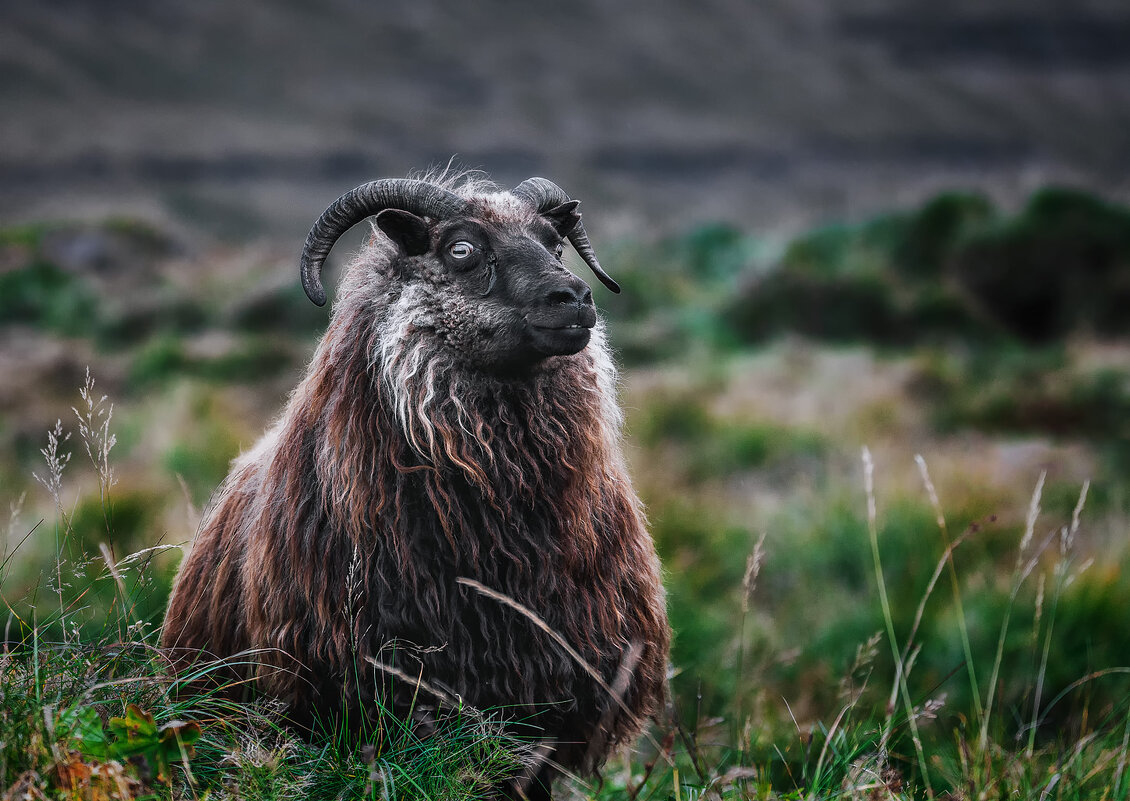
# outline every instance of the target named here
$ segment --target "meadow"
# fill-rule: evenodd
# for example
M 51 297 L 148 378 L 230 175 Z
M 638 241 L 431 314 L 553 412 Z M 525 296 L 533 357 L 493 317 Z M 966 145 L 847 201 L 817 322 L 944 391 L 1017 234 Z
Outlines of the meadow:
M 726 226 L 706 226 L 658 240 L 625 240 L 597 250 L 625 293 L 596 295 L 621 360 L 629 458 L 665 568 L 674 639 L 669 707 L 632 751 L 606 764 L 599 782 L 570 781 L 558 790 L 565 797 L 610 799 L 775 798 L 1126 798 L 1130 793 L 1130 648 L 1122 618 L 1130 604 L 1130 547 L 1130 210 L 1078 192 L 1048 187 L 1010 211 L 978 195 L 950 192 L 913 209 L 775 240 Z M 0 231 L 0 500 L 10 508 L 0 561 L 0 593 L 6 608 L 0 670 L 0 799 L 240 798 L 471 798 L 531 755 L 529 745 L 506 735 L 492 710 L 456 709 L 426 738 L 388 716 L 358 744 L 332 730 L 309 742 L 291 734 L 272 705 L 178 693 L 154 645 L 170 580 L 206 502 L 235 454 L 252 443 L 294 384 L 326 318 L 301 295 L 291 253 L 266 245 L 190 245 L 136 220 L 31 226 Z

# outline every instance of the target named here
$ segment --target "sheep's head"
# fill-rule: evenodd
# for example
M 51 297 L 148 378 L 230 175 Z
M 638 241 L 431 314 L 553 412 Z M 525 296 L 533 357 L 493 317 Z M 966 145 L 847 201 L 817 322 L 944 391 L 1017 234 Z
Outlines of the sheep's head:
M 404 301 L 420 301 L 434 317 L 428 326 L 436 328 L 452 345 L 480 365 L 509 370 L 529 366 L 551 356 L 577 353 L 587 345 L 596 317 L 589 286 L 562 265 L 563 243 L 568 239 L 600 280 L 615 293 L 620 289 L 598 264 L 577 211 L 578 203 L 546 179 L 531 178 L 500 199 L 465 198 L 425 181 L 385 180 L 363 185 L 341 197 L 325 211 L 308 236 L 302 259 L 303 287 L 312 301 L 321 306 L 326 299 L 320 280 L 320 268 L 334 242 L 351 226 L 375 214 L 376 227 L 396 246 L 395 268 L 406 288 L 414 289 Z M 458 319 L 459 326 L 444 326 L 443 318 Z

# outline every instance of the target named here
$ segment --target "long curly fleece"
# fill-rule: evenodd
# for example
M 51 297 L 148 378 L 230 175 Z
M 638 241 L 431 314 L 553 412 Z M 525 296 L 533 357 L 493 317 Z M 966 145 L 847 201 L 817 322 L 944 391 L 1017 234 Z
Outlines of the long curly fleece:
M 470 299 L 456 295 L 440 271 L 422 270 L 407 279 L 389 242 L 376 235 L 344 276 L 334 316 L 305 376 L 272 430 L 232 466 L 177 577 L 162 638 L 182 669 L 202 654 L 234 660 L 263 693 L 283 699 L 299 724 L 372 710 L 374 698 L 403 712 L 423 691 L 371 663 L 377 661 L 484 710 L 498 710 L 556 747 L 551 760 L 568 770 L 586 772 L 599 766 L 614 746 L 634 736 L 662 701 L 669 636 L 658 560 L 623 462 L 615 371 L 599 324 L 588 346 L 576 355 L 551 357 L 520 378 L 502 378 L 478 369 L 468 348 L 477 313 Z M 507 596 L 539 616 L 623 695 L 618 702 L 528 616 L 457 581 L 463 576 Z M 479 184 L 450 187 L 477 198 L 484 214 L 521 224 L 531 213 L 505 192 L 485 193 Z

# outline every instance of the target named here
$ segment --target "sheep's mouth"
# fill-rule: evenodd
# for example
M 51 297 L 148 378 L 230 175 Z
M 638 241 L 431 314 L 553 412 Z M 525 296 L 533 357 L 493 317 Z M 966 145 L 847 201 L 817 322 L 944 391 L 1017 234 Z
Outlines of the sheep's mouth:
M 589 330 L 593 327 L 590 325 L 575 324 L 557 325 L 539 325 L 531 322 L 531 326 L 536 329 L 543 331 L 558 331 Z
M 589 307 L 574 307 L 568 310 L 528 316 L 526 320 L 531 342 L 535 350 L 545 355 L 565 355 L 579 352 L 587 345 L 591 336 L 591 330 L 596 322 L 595 312 Z

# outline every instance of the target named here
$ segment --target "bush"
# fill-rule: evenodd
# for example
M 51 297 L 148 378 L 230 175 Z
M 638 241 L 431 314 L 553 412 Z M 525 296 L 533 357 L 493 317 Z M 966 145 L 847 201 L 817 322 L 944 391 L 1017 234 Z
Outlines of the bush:
M 265 338 L 258 338 L 240 342 L 220 355 L 205 357 L 190 354 L 183 340 L 169 332 L 150 342 L 135 355 L 129 374 L 129 381 L 135 391 L 179 377 L 193 377 L 220 383 L 236 383 L 253 382 L 272 377 L 293 363 L 294 357 L 289 348 Z
M 941 194 L 913 213 L 885 215 L 859 225 L 828 226 L 800 237 L 790 245 L 777 266 L 768 273 L 749 276 L 722 308 L 722 318 L 739 343 L 758 343 L 785 332 L 833 342 L 869 342 L 893 347 L 957 338 L 983 339 L 992 333 L 944 274 L 951 253 L 973 232 L 993 218 L 993 207 L 981 195 Z
M 909 216 L 901 228 L 891 253 L 893 267 L 902 275 L 917 280 L 941 280 L 955 250 L 969 237 L 996 219 L 996 212 L 990 201 L 982 195 L 973 193 L 946 192 L 928 201 L 915 213 Z
M 1130 232 L 1130 210 L 1075 190 L 1051 188 L 1035 193 L 1021 214 L 969 237 L 953 256 L 952 272 L 978 302 L 982 312 L 1025 341 L 1035 343 L 1051 342 L 1076 331 L 1097 333 L 1102 336 L 1124 336 L 1130 332 Z
M 279 332 L 292 335 L 304 335 L 318 332 L 325 327 L 327 320 L 327 311 L 311 303 L 300 286 L 295 283 L 254 292 L 235 303 L 228 316 L 231 324 L 237 330 L 255 333 Z
M 723 310 L 722 318 L 740 342 L 757 344 L 785 330 L 817 339 L 844 342 L 864 340 L 889 344 L 905 342 L 907 333 L 902 316 L 896 306 L 890 287 L 880 279 L 870 277 L 856 278 L 839 277 L 829 278 L 782 270 L 745 286 Z
M 1130 210 L 1073 190 L 1050 188 L 1035 193 L 1020 215 L 1001 218 L 987 199 L 977 194 L 948 193 L 937 196 L 912 213 L 882 216 L 860 225 L 828 226 L 793 241 L 778 265 L 767 274 L 751 274 L 722 308 L 724 320 L 740 342 L 756 343 L 786 331 L 829 341 L 865 341 L 885 345 L 906 345 L 950 339 L 977 343 L 1013 340 L 1036 344 L 1053 342 L 1073 333 L 1125 336 L 1130 330 Z
M 82 280 L 45 260 L 34 259 L 24 267 L 0 274 L 0 324 L 22 323 L 41 327 L 69 336 L 86 335 L 96 330 L 99 324 L 97 300 Z
M 1126 440 L 1130 435 L 1130 380 L 1123 371 L 1108 368 L 1088 372 L 1069 366 L 1062 348 L 1050 347 L 1041 349 L 1003 348 L 978 352 L 967 356 L 934 354 L 925 355 L 910 389 L 917 397 L 931 404 L 935 423 L 943 430 L 971 427 L 999 433 L 1020 434 L 1044 433 L 1059 437 L 1090 439 L 1098 443 L 1108 440 Z
M 197 300 L 190 298 L 178 298 L 166 295 L 158 298 L 140 301 L 136 299 L 105 308 L 102 322 L 96 334 L 99 345 L 103 348 L 114 348 L 127 347 L 148 339 L 159 337 L 170 339 L 178 335 L 193 333 L 203 329 L 209 320 L 209 314 Z
M 177 336 L 166 334 L 153 340 L 143 347 L 134 357 L 129 372 L 129 382 L 136 389 L 144 388 L 185 370 L 189 361 L 182 342 Z
M 83 554 L 97 554 L 101 543 L 110 543 L 119 556 L 134 552 L 150 544 L 149 540 L 150 532 L 158 525 L 163 509 L 164 499 L 154 492 L 139 490 L 124 490 L 119 487 L 105 503 L 97 497 L 84 498 L 76 507 L 70 521 L 74 543 Z

